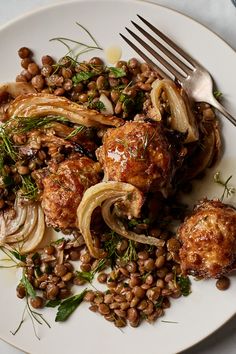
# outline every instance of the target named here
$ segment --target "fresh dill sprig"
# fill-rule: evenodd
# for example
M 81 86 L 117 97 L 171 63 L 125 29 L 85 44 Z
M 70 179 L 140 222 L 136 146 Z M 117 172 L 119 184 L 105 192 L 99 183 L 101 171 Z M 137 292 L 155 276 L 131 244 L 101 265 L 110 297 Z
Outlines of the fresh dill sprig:
M 135 246 L 135 242 L 133 240 L 129 240 L 129 243 L 127 248 L 123 256 L 122 255 L 122 260 L 126 261 L 124 262 L 136 261 L 138 257 L 137 254 L 137 252 Z
M 35 335 L 38 340 L 41 340 L 36 331 L 35 324 L 35 322 L 36 322 L 42 326 L 44 322 L 50 329 L 51 327 L 49 324 L 44 318 L 42 314 L 37 312 L 33 310 L 32 309 L 29 303 L 29 297 L 35 298 L 36 297 L 36 293 L 32 285 L 28 279 L 25 272 L 25 269 L 23 269 L 21 281 L 20 281 L 24 288 L 26 293 L 26 304 L 22 315 L 21 320 L 15 331 L 11 331 L 12 335 L 16 335 L 22 326 L 25 320 L 26 315 L 26 311 L 27 312 L 31 320 L 34 332 Z
M 12 249 L 6 248 L 3 246 L 1 246 L 0 249 L 7 257 L 7 259 L 0 259 L 0 261 L 9 261 L 13 263 L 14 264 L 9 266 L 1 265 L 0 268 L 11 268 L 16 267 L 14 268 L 21 267 L 23 266 L 26 259 L 26 257 L 25 255 L 21 255 L 16 249 Z M 21 262 L 18 262 L 19 261 Z
M 65 139 L 67 140 L 70 139 L 75 136 L 79 133 L 83 131 L 85 128 L 85 127 L 81 125 L 77 127 L 71 132 L 71 133 L 67 135 Z
M 38 189 L 36 184 L 30 175 L 25 175 L 27 176 L 22 175 L 24 176 L 21 176 L 22 180 L 22 186 L 20 190 L 22 196 L 28 199 L 32 200 L 36 200 L 38 195 Z
M 17 157 L 17 154 L 15 150 L 13 141 L 11 139 L 7 133 L 5 129 L 5 124 L 0 127 L 0 138 L 1 142 L 0 146 L 1 154 L 1 166 L 3 167 L 4 162 L 4 158 L 7 156 L 11 158 L 11 160 L 16 161 Z
M 227 198 L 231 196 L 235 193 L 236 189 L 233 187 L 231 187 L 228 185 L 231 179 L 232 179 L 232 175 L 231 175 L 227 178 L 225 182 L 221 179 L 219 170 L 218 172 L 215 173 L 214 178 L 214 182 L 224 187 L 224 189 L 221 197 L 220 200 L 223 201 L 225 196 L 227 197 Z
M 57 41 L 65 46 L 68 52 L 65 56 L 70 56 L 71 59 L 76 62 L 79 56 L 87 52 L 94 50 L 102 50 L 98 43 L 95 39 L 93 35 L 82 25 L 76 21 L 76 25 L 80 27 L 89 37 L 91 41 L 92 39 L 93 44 L 91 45 L 87 44 L 83 42 L 74 40 L 74 39 L 63 37 L 59 37 L 51 38 L 50 41 Z M 81 50 L 74 54 L 74 53 L 76 49 L 79 50 L 77 49 L 81 48 Z M 75 45 L 76 48 L 72 48 L 70 44 Z
M 14 331 L 10 331 L 12 335 L 16 335 L 18 333 L 22 326 L 25 321 L 26 313 L 27 312 L 31 320 L 34 332 L 35 335 L 38 340 L 40 340 L 40 338 L 37 333 L 36 330 L 35 325 L 35 321 L 41 325 L 44 323 L 50 328 L 51 328 L 50 324 L 46 321 L 42 314 L 35 311 L 31 309 L 28 298 L 29 298 L 28 294 L 26 294 L 26 304 L 19 324 L 15 330 Z
M 47 116 L 45 117 L 15 117 L 11 118 L 8 122 L 6 122 L 4 126 L 6 131 L 9 133 L 7 134 L 25 133 L 33 129 L 42 128 L 40 127 L 46 126 L 51 124 L 49 123 L 56 122 L 66 123 L 69 121 L 67 118 L 60 116 Z
M 105 268 L 108 261 L 112 262 L 110 263 L 112 268 L 115 261 L 115 259 L 119 257 L 117 253 L 117 246 L 120 241 L 120 237 L 114 232 L 113 231 L 109 234 L 110 238 L 104 242 L 104 249 L 107 253 L 106 257 L 103 258 L 99 260 L 98 264 L 96 266 L 92 271 L 88 272 L 77 271 L 77 276 L 81 279 L 91 283 L 94 278 L 95 274 L 99 272 Z

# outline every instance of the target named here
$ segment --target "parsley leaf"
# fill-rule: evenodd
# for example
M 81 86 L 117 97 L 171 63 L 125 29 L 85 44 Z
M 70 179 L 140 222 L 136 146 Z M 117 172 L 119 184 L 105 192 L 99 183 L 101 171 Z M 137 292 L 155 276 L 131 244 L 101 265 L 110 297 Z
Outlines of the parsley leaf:
M 82 293 L 75 295 L 63 301 L 60 305 L 57 312 L 55 320 L 57 322 L 62 322 L 68 319 L 69 317 L 76 309 L 81 303 L 87 291 L 86 288 Z
M 49 300 L 46 304 L 45 306 L 47 307 L 54 308 L 60 305 L 61 304 L 61 300 L 60 299 L 57 299 L 53 300 Z
M 84 71 L 82 71 L 76 74 L 72 77 L 72 80 L 74 84 L 75 85 L 83 81 L 85 81 L 91 78 L 96 75 L 94 72 Z
M 180 289 L 183 296 L 188 296 L 191 292 L 191 283 L 189 277 L 179 276 L 177 276 L 176 279 L 177 284 L 180 286 Z
M 125 69 L 113 67 L 109 67 L 109 71 L 112 73 L 115 78 L 121 78 L 125 76 L 126 76 L 126 72 L 123 70 Z
M 84 280 L 91 283 L 94 277 L 94 274 L 96 273 L 92 272 L 78 271 L 76 273 L 78 278 L 82 280 Z
M 23 272 L 21 282 L 25 289 L 26 293 L 30 296 L 34 298 L 36 297 L 36 293 L 32 285 L 26 276 L 24 269 Z

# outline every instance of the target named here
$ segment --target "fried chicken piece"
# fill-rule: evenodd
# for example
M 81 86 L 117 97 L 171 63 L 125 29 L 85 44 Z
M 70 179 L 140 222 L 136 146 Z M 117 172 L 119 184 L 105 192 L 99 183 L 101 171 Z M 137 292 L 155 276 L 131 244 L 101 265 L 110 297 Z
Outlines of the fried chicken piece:
M 45 177 L 43 180 L 42 206 L 46 219 L 47 225 L 63 230 L 75 228 L 76 219 L 76 211 L 79 204 L 86 189 L 101 181 L 100 170 L 100 165 L 87 157 L 81 157 L 67 160 L 62 162 L 57 166 L 57 170 Z
M 158 191 L 163 190 L 170 186 L 172 175 L 172 155 L 170 151 L 168 142 L 159 124 L 147 122 L 136 122 L 128 122 L 124 125 L 115 129 L 109 129 L 103 138 L 103 144 L 96 152 L 99 161 L 103 167 L 105 175 L 104 180 L 117 181 L 130 183 L 144 192 L 153 191 Z
M 179 255 L 181 267 L 184 274 L 189 274 L 206 278 L 217 278 L 236 268 L 236 210 L 231 206 L 224 204 L 218 200 L 203 200 L 195 207 L 191 216 L 187 217 L 182 225 L 178 228 L 178 236 L 182 244 Z

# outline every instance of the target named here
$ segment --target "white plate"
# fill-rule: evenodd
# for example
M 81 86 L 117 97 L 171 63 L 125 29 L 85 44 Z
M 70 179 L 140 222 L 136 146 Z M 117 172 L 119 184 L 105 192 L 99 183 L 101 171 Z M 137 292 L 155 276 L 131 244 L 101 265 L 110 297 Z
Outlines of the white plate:
M 83 354 L 128 354 L 132 353 L 167 354 L 179 352 L 200 341 L 218 328 L 230 318 L 236 311 L 235 295 L 236 291 L 236 279 L 231 277 L 232 283 L 230 289 L 225 292 L 221 292 L 216 289 L 213 281 L 193 282 L 191 296 L 172 301 L 172 307 L 166 311 L 164 320 L 178 323 L 167 323 L 160 320 L 155 325 L 143 324 L 138 329 L 126 328 L 122 331 L 116 328 L 101 317 L 88 311 L 87 305 L 82 305 L 67 322 L 58 324 L 54 322 L 55 311 L 49 309 L 42 311 L 51 325 L 51 329 L 41 326 L 37 328 L 41 341 L 35 338 L 30 320 L 26 320 L 18 334 L 14 336 L 9 332 L 18 325 L 24 306 L 24 301 L 17 299 L 15 294 L 16 278 L 14 272 L 1 270 L 0 275 L 1 290 L 0 295 L 0 309 L 1 313 L 0 330 L 0 337 L 27 352 L 38 354 L 47 354 L 52 353 L 63 354 L 67 352 L 71 354 L 79 352 Z M 219 88 L 223 92 L 226 105 L 232 112 L 236 113 L 235 68 L 236 56 L 234 51 L 217 36 L 196 22 L 176 12 L 160 6 L 147 3 L 131 1 L 86 1 L 82 2 L 73 2 L 47 8 L 29 15 L 9 24 L 0 30 L 1 76 L 1 82 L 13 80 L 20 70 L 19 61 L 17 57 L 17 50 L 22 46 L 27 46 L 33 49 L 38 58 L 45 54 L 51 54 L 58 58 L 65 54 L 65 48 L 58 43 L 48 41 L 51 37 L 62 36 L 77 39 L 85 39 L 83 34 L 75 24 L 76 20 L 86 26 L 104 48 L 116 43 L 123 48 L 123 58 L 130 58 L 136 54 L 123 42 L 118 33 L 125 32 L 124 27 L 130 24 L 131 19 L 136 19 L 136 13 L 140 14 L 147 18 L 175 40 L 208 69 L 216 80 Z M 223 132 L 225 139 L 225 146 L 224 157 L 215 169 L 210 171 L 205 181 L 198 182 L 193 195 L 194 201 L 203 196 L 214 197 L 220 196 L 222 192 L 221 188 L 213 183 L 214 170 L 221 170 L 224 178 L 236 172 L 236 149 L 235 128 L 227 122 L 223 122 Z M 236 185 L 236 178 L 232 178 L 232 184 Z M 93 52 L 91 56 L 102 54 Z

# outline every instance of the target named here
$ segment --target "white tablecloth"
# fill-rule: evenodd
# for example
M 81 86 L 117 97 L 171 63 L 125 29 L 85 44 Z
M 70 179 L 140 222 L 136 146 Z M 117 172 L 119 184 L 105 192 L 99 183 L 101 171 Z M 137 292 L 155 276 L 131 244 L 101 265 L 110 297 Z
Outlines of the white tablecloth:
M 160 4 L 177 10 L 191 17 L 205 25 L 219 35 L 236 50 L 236 9 L 230 0 L 152 0 L 151 2 Z M 216 332 L 202 342 L 192 348 L 185 351 L 184 354 L 236 354 L 236 316 Z M 1 25 L 14 18 L 25 13 L 43 6 L 56 3 L 63 2 L 63 0 L 0 0 L 0 25 Z M 22 354 L 22 352 L 8 345 L 0 340 L 0 354 Z

